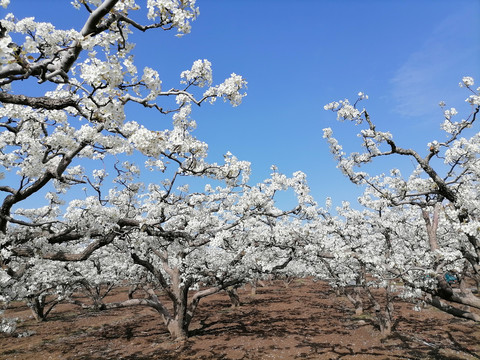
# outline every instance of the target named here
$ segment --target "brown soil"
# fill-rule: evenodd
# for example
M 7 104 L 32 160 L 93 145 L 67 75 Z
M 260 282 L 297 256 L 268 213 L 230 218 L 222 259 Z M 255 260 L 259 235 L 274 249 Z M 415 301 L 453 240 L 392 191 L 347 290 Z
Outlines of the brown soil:
M 171 340 L 158 314 L 149 308 L 139 307 L 96 312 L 86 311 L 77 306 L 66 304 L 58 305 L 50 315 L 48 321 L 39 323 L 33 320 L 28 309 L 22 303 L 7 311 L 7 316 L 22 318 L 15 336 L 0 335 L 0 359 L 161 359 L 170 360 L 185 359 L 384 359 L 480 359 L 480 325 L 470 321 L 457 319 L 431 308 L 415 312 L 411 303 L 396 302 L 396 323 L 392 336 L 382 339 L 374 324 L 368 308 L 363 316 L 356 316 L 349 302 L 343 297 L 337 297 L 328 286 L 319 282 L 315 283 L 308 280 L 296 280 L 287 289 L 282 282 L 275 282 L 257 290 L 257 295 L 251 295 L 249 289 L 238 291 L 244 305 L 232 309 L 227 294 L 219 294 L 206 299 L 199 307 L 191 328 L 191 335 L 188 341 L 180 343 Z M 125 290 L 106 300 L 126 299 Z M 29 336 L 17 337 L 27 332 Z

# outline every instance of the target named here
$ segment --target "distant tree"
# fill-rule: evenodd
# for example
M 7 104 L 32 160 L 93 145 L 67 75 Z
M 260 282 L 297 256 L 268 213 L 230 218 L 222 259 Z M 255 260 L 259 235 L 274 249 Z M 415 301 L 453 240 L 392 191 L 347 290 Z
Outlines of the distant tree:
M 373 308 L 374 312 L 369 314 L 383 336 L 389 335 L 392 330 L 394 319 L 394 301 L 398 295 L 397 283 L 402 279 L 398 274 L 398 268 L 408 267 L 414 260 L 405 248 L 404 238 L 408 238 L 409 231 L 405 232 L 405 221 L 396 209 L 384 209 L 377 211 L 369 209 L 357 210 L 352 208 L 348 202 L 344 202 L 342 206 L 336 209 L 336 216 L 326 211 L 320 211 L 321 218 L 309 226 L 309 238 L 302 257 L 305 262 L 306 273 L 321 280 L 326 280 L 336 291 L 338 296 L 345 295 L 354 307 L 355 315 L 364 315 L 365 310 Z M 398 233 L 402 233 L 402 237 L 397 238 Z
M 71 274 L 71 281 L 75 283 L 75 296 L 80 294 L 90 300 L 88 303 L 76 299 L 71 296 L 68 300 L 72 303 L 79 305 L 83 308 L 89 308 L 97 311 L 105 309 L 104 299 L 116 288 L 126 286 L 140 280 L 140 276 L 133 271 L 129 271 L 128 267 L 129 263 L 128 254 L 121 253 L 117 251 L 114 245 L 110 244 L 95 251 L 87 260 L 79 262 L 55 262 L 63 265 Z
M 21 278 L 11 279 L 2 279 L 0 285 L 1 301 L 7 304 L 12 301 L 19 301 L 24 300 L 31 310 L 34 317 L 37 321 L 45 321 L 51 312 L 59 303 L 67 301 L 78 286 L 74 275 L 65 268 L 63 264 L 37 259 L 34 264 L 27 267 Z
M 112 244 L 120 253 L 131 255 L 130 266 L 122 266 L 125 271 L 134 272 L 143 280 L 139 285 L 146 296 L 131 298 L 121 302 L 104 304 L 108 308 L 139 306 L 149 306 L 159 313 L 173 338 L 182 339 L 188 337 L 188 329 L 201 298 L 223 291 L 229 291 L 267 273 L 272 273 L 285 267 L 295 258 L 298 244 L 292 233 L 298 221 L 309 218 L 315 205 L 309 194 L 304 175 L 300 172 L 289 178 L 274 171 L 271 178 L 255 186 L 250 186 L 243 182 L 232 182 L 227 186 L 213 188 L 208 184 L 203 192 L 190 192 L 186 184 L 176 188 L 176 177 L 160 186 L 151 184 L 148 193 L 142 196 L 137 208 L 132 210 L 130 224 L 138 223 L 126 236 L 117 238 Z M 298 196 L 298 205 L 286 212 L 275 206 L 275 195 L 278 191 L 293 189 Z M 130 199 L 118 196 L 116 202 L 121 198 L 130 206 L 135 202 Z M 238 165 L 234 158 L 229 158 L 227 162 L 233 167 Z

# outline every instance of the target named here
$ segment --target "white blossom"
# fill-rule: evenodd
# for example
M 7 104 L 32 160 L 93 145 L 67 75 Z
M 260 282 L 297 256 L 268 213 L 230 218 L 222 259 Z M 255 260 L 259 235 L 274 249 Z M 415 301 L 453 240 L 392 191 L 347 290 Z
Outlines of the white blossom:
M 462 82 L 459 84 L 461 88 L 462 87 L 469 87 L 474 85 L 474 80 L 473 78 L 469 76 L 466 76 L 462 78 Z

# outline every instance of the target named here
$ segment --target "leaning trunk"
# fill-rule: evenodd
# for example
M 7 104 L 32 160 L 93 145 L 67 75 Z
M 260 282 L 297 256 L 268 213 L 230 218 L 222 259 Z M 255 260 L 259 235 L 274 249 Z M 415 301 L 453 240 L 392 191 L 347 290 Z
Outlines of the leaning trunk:
M 427 302 L 431 305 L 437 308 L 442 311 L 452 315 L 456 317 L 472 320 L 480 323 L 480 316 L 477 314 L 471 311 L 466 307 L 462 309 L 453 306 L 443 301 L 440 297 L 436 296 L 432 296 L 431 298 L 427 298 Z
M 445 280 L 444 276 L 437 276 L 438 286 L 435 292 L 431 293 L 434 297 L 438 297 L 446 301 L 472 307 L 480 310 L 480 299 L 474 295 L 471 291 L 466 285 L 463 279 L 461 279 L 460 284 L 460 291 L 456 293 L 449 283 Z

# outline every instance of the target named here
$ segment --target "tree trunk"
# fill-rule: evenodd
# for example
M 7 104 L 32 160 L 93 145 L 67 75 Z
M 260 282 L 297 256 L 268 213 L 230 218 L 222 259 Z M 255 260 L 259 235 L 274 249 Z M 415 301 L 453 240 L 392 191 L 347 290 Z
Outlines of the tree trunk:
M 393 310 L 394 312 L 393 300 L 390 293 L 388 288 L 384 290 L 386 290 L 385 299 L 386 303 L 383 309 L 381 305 L 375 298 L 368 287 L 365 287 L 366 292 L 374 306 L 376 317 L 377 322 L 382 337 L 385 337 L 391 334 L 393 323 Z
M 392 300 L 389 293 L 387 291 L 386 302 L 387 302 L 385 307 L 383 311 L 379 314 L 379 321 L 381 336 L 384 337 L 388 336 L 391 334 L 393 323 L 393 314 L 394 308 Z
M 363 313 L 363 302 L 361 298 L 360 291 L 356 286 L 353 291 L 353 294 L 349 293 L 347 289 L 344 290 L 345 294 L 348 299 L 353 305 L 355 309 L 355 315 L 362 315 Z
M 31 310 L 34 317 L 36 321 L 40 322 L 41 321 L 45 321 L 44 310 L 44 295 L 39 295 L 41 296 L 33 296 L 28 298 L 27 300 L 27 304 L 28 306 Z
M 186 323 L 182 320 L 184 319 L 180 319 L 176 318 L 178 319 L 171 319 L 166 321 L 167 325 L 167 328 L 169 332 L 171 337 L 176 341 L 183 341 L 187 339 L 188 337 L 188 324 L 184 324 Z
M 37 322 L 46 321 L 47 317 L 51 311 L 59 302 L 58 300 L 54 300 L 47 302 L 47 294 L 41 294 L 39 295 L 34 295 L 27 298 L 27 305 L 31 310 L 34 317 Z M 48 304 L 48 309 L 46 309 Z
M 480 298 L 476 297 L 466 286 L 465 283 L 460 282 L 460 292 L 455 292 L 445 279 L 444 276 L 437 276 L 438 286 L 436 290 L 432 295 L 440 298 L 447 301 L 480 309 Z
M 293 282 L 294 278 L 295 277 L 291 277 L 287 276 L 283 279 L 283 282 L 285 286 L 285 288 L 289 288 L 291 283 Z
M 251 296 L 255 296 L 257 292 L 257 282 L 256 280 L 252 280 L 254 281 L 250 282 L 251 287 L 251 291 L 250 292 Z
M 226 291 L 229 297 L 232 304 L 232 307 L 237 307 L 241 306 L 241 302 L 236 288 L 232 288 L 228 289 L 227 287 Z
M 388 311 L 384 311 L 379 314 L 377 314 L 377 318 L 379 322 L 379 326 L 381 335 L 382 337 L 386 337 L 390 335 L 392 330 L 392 320 L 391 315 Z
M 428 301 L 429 304 L 441 310 L 454 316 L 471 320 L 478 322 L 480 322 L 480 316 L 468 310 L 463 310 L 452 306 L 443 302 L 440 297 L 436 296 L 433 296 L 431 300 Z
M 138 290 L 139 286 L 139 284 L 134 284 L 130 286 L 128 292 L 128 299 L 133 299 L 133 294 Z

